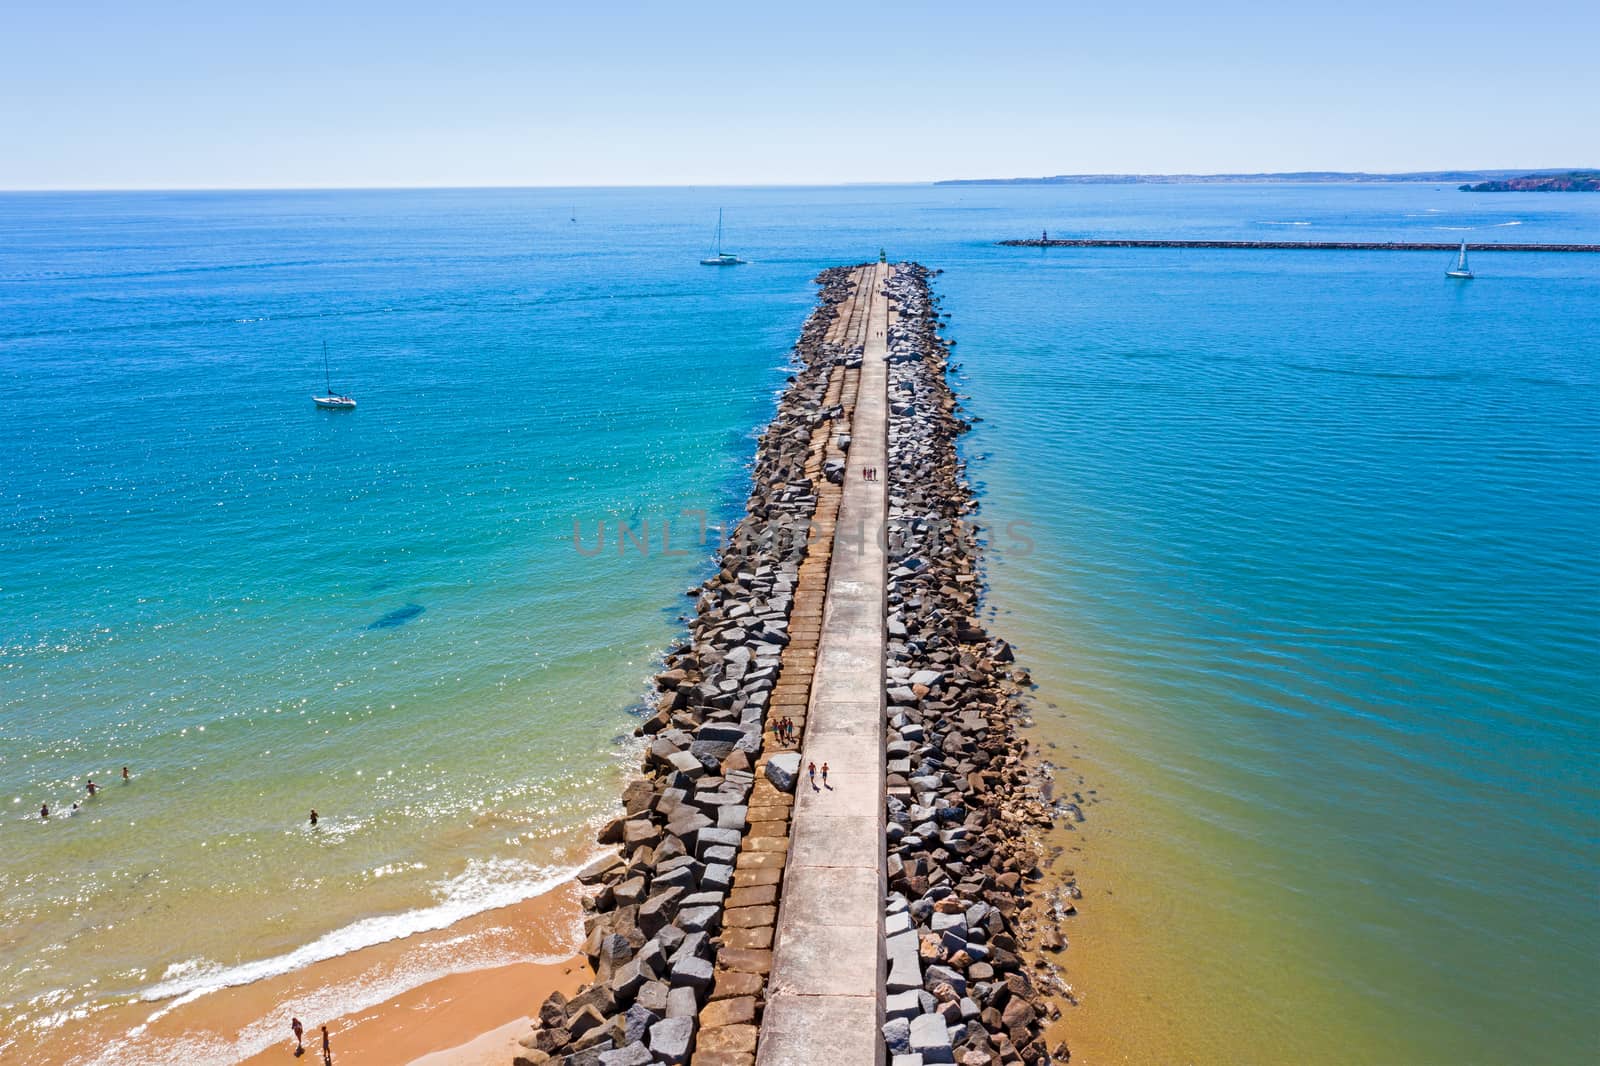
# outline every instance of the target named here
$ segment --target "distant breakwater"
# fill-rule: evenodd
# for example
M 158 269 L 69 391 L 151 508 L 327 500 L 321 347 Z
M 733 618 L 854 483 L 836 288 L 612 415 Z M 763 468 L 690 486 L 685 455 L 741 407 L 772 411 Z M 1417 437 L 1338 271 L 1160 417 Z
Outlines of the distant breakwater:
M 1291 241 L 1167 240 L 1088 238 L 1083 239 L 1003 239 L 996 244 L 1010 247 L 1129 248 L 1370 251 L 1456 251 L 1460 243 Z M 1468 251 L 1600 253 L 1600 244 L 1469 243 Z

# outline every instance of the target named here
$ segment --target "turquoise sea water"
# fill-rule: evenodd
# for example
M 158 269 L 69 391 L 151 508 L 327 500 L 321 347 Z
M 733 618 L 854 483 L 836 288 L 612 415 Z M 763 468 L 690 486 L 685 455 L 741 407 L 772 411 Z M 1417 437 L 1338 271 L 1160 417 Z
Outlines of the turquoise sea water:
M 1472 284 L 1444 280 L 1447 255 L 996 249 L 991 240 L 1046 229 L 1060 235 L 1600 242 L 1600 197 L 1347 186 L 481 191 L 0 196 L 0 1049 L 117 998 L 171 996 L 250 979 L 527 896 L 585 855 L 589 826 L 614 803 L 636 704 L 708 558 L 699 525 L 738 513 L 750 455 L 822 267 L 888 253 L 938 266 L 969 411 L 985 419 L 965 442 L 991 523 L 1025 522 L 1031 548 L 997 536 L 990 604 L 1040 681 L 1040 734 L 1079 749 L 1073 765 L 1097 791 L 1083 861 L 1086 1012 L 1139 1018 L 1085 1061 L 1571 1062 L 1595 1047 L 1597 659 L 1600 257 L 1478 254 Z M 357 412 L 316 412 L 323 340 Z M 698 267 L 719 205 L 745 268 Z M 618 549 L 618 522 L 649 527 L 650 553 Z M 90 774 L 107 790 L 64 818 Z M 1115 892 L 1094 900 L 1096 870 L 1115 871 Z

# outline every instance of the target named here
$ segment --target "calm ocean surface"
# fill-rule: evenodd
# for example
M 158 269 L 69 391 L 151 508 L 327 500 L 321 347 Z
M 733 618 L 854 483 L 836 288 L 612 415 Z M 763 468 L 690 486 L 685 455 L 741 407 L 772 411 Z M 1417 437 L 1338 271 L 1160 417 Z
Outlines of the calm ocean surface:
M 177 997 L 265 976 L 531 896 L 587 856 L 592 825 L 614 805 L 644 684 L 710 558 L 700 530 L 741 510 L 749 460 L 823 266 L 889 255 L 938 266 L 969 412 L 984 420 L 965 443 L 990 524 L 1023 523 L 1029 545 L 997 534 L 989 568 L 994 624 L 1037 675 L 1040 739 L 1095 801 L 1065 841 L 1086 892 L 1064 961 L 1084 1001 L 1068 1018 L 1075 1062 L 1568 1063 L 1596 1047 L 1600 615 L 1600 256 L 1477 254 L 1474 283 L 1447 282 L 1448 254 L 996 249 L 994 238 L 1035 235 L 1600 242 L 1600 196 L 1466 193 L 1430 186 L 1092 186 L 0 195 L 0 1057 L 28 1059 L 108 1003 Z M 698 267 L 719 206 L 741 269 Z M 355 413 L 317 412 L 322 342 Z M 649 528 L 650 554 L 618 550 L 618 523 Z M 106 789 L 73 814 L 90 775 Z

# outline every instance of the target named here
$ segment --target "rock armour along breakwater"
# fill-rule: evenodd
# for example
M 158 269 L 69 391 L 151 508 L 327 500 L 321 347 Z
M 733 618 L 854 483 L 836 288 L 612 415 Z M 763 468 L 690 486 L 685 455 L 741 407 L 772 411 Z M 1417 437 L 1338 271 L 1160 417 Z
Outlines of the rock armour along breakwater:
M 747 512 L 720 552 L 718 573 L 699 587 L 689 641 L 667 654 L 656 711 L 638 730 L 648 740 L 641 773 L 623 792 L 624 812 L 600 831 L 600 842 L 618 848 L 584 869 L 586 953 L 596 978 L 569 1000 L 557 993 L 543 1002 L 516 1065 L 615 1066 L 692 1062 L 713 1066 L 800 1062 L 832 1045 L 842 1051 L 830 1061 L 882 1061 L 900 1021 L 923 1050 L 895 1056 L 896 1065 L 1050 1061 L 1041 1038 L 1050 968 L 1040 959 L 1031 978 L 1020 955 L 1033 926 L 1028 889 L 1042 877 L 1031 829 L 1050 820 L 1022 763 L 1020 683 L 1008 645 L 990 641 L 973 618 L 978 594 L 974 535 L 955 527 L 899 539 L 884 523 L 886 490 L 891 512 L 957 518 L 975 508 L 955 457 L 956 419 L 923 267 L 869 264 L 823 271 L 820 298 L 795 347 L 796 370 L 758 447 Z M 885 1024 L 884 963 L 904 940 L 884 941 L 886 890 L 889 928 L 918 934 L 918 983 Z M 812 790 L 802 766 L 837 759 L 833 788 Z M 860 566 L 877 568 L 876 598 L 862 598 Z M 774 731 L 784 718 L 793 724 L 804 757 Z M 865 536 L 880 548 L 832 563 Z M 887 469 L 866 488 L 863 470 L 881 462 Z M 896 396 L 886 414 L 886 373 Z M 884 764 L 884 724 L 894 738 Z
M 1170 240 L 1104 239 L 1050 239 L 1032 238 L 1001 240 L 996 243 L 1001 246 L 1022 247 L 1212 249 L 1379 251 L 1456 251 L 1460 243 L 1286 241 Z M 1468 251 L 1588 253 L 1600 253 L 1600 245 L 1590 244 L 1469 243 Z
M 1061 951 L 1060 919 L 1074 912 L 1075 884 L 1069 879 L 1044 894 L 1038 834 L 1054 820 L 1038 789 L 1048 769 L 1027 765 L 1028 745 L 1017 730 L 1028 720 L 1022 689 L 1030 681 L 1007 642 L 992 638 L 978 620 L 980 545 L 971 516 L 977 507 L 954 444 L 965 428 L 946 378 L 950 362 L 923 267 L 912 265 L 899 269 L 889 284 L 897 319 L 889 337 L 889 486 L 886 798 L 887 885 L 885 924 L 888 961 L 883 1038 L 896 1066 L 1065 1061 L 1067 1048 L 1046 1049 L 1042 1028 L 1060 1013 L 1052 998 L 1070 998 L 1053 965 L 1036 952 L 1030 966 L 1024 957 L 1031 947 Z

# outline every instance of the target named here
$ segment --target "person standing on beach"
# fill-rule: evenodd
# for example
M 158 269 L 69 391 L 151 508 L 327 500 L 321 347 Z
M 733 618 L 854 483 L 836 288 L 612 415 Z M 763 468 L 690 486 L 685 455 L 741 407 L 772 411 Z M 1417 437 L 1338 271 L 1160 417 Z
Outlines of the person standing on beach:
M 311 827 L 316 827 L 319 820 L 318 812 L 314 809 L 310 809 L 309 822 Z
M 291 1030 L 296 1040 L 297 1047 L 294 1053 L 297 1057 L 303 1055 L 304 1050 L 303 1045 L 303 1026 L 300 1020 L 296 1017 L 291 1017 Z
M 321 1025 L 322 1045 L 322 1051 L 324 1066 L 332 1066 L 333 1060 L 332 1060 L 330 1040 L 328 1030 L 326 1025 Z

